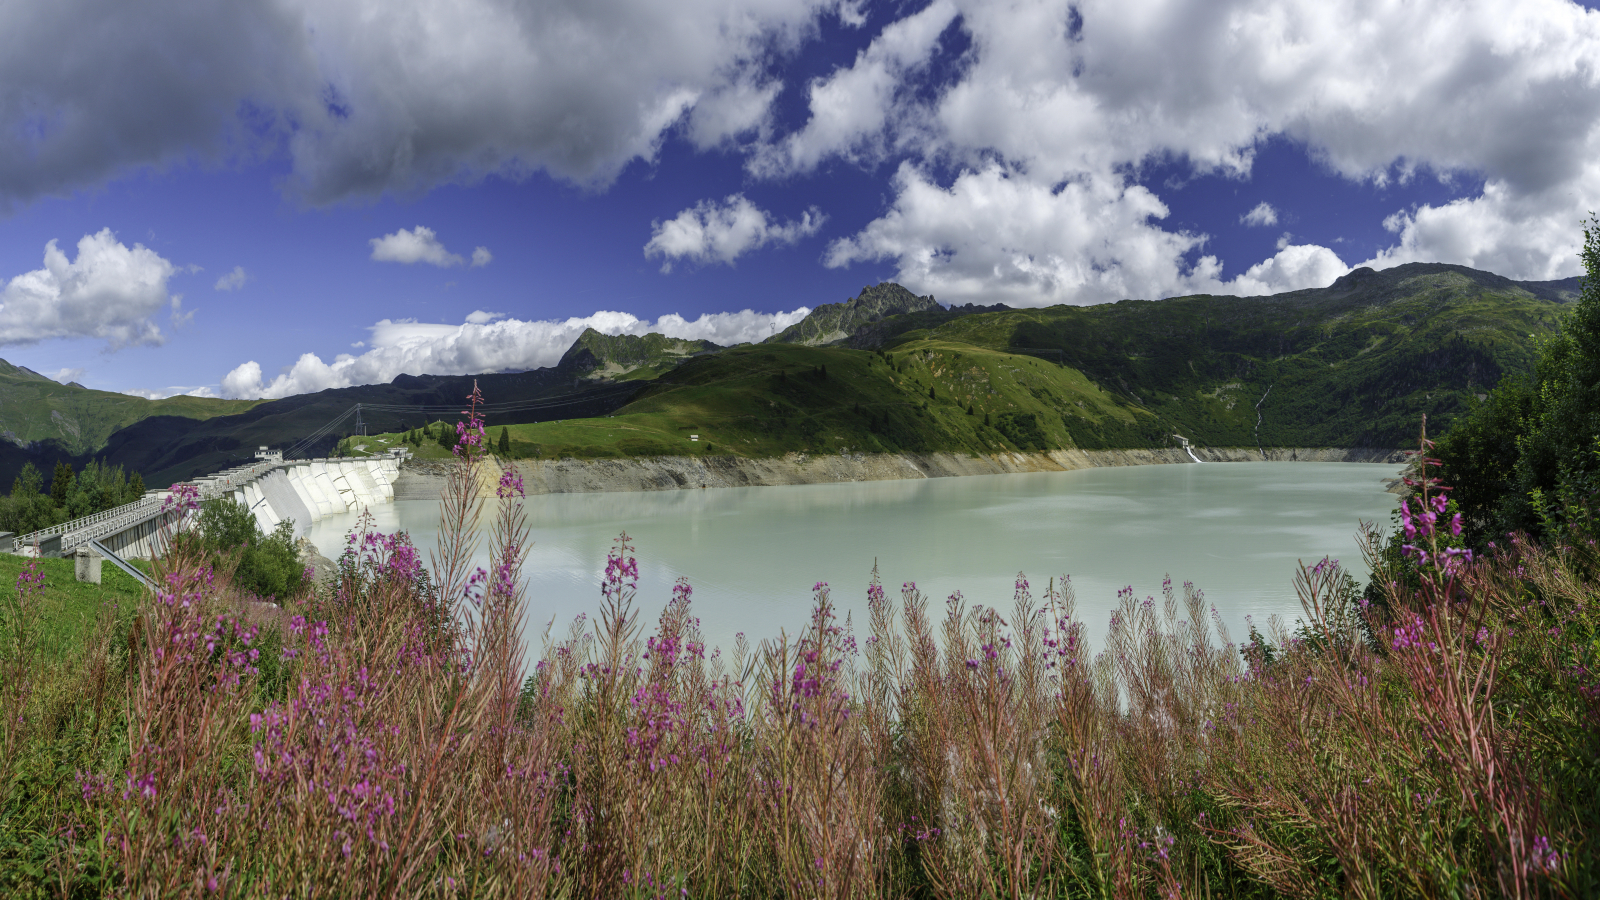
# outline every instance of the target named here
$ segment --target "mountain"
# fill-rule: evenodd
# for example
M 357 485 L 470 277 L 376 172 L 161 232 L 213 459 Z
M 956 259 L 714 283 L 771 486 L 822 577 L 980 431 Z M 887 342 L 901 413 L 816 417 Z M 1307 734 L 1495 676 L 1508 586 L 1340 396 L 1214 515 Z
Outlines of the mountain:
M 325 390 L 261 403 L 241 414 L 194 422 L 167 416 L 146 419 L 114 433 L 101 455 L 131 471 L 143 472 L 147 485 L 163 485 L 249 461 L 259 445 L 283 449 L 305 440 L 302 456 L 327 455 L 339 439 L 355 433 L 356 406 L 368 433 L 401 432 L 440 420 L 456 422 L 476 381 L 488 406 L 485 417 L 490 426 L 567 418 L 605 416 L 629 400 L 641 386 L 636 382 L 593 384 L 573 372 L 554 367 L 518 373 L 469 376 L 397 376 L 391 383 Z M 0 458 L 0 479 L 15 477 L 7 475 Z
M 693 356 L 718 350 L 720 346 L 710 341 L 672 338 L 656 333 L 642 335 L 607 335 L 588 327 L 560 359 L 556 369 L 577 373 L 587 378 L 618 380 L 635 380 L 652 378 Z
M 1126 301 L 1090 307 L 1062 306 L 960 317 L 929 326 L 910 317 L 879 323 L 883 349 L 978 346 L 1039 357 L 1075 371 L 1192 440 L 1214 446 L 1346 446 L 1401 447 L 1411 443 L 1423 412 L 1439 432 L 1508 374 L 1530 369 L 1536 335 L 1553 330 L 1577 289 L 1578 280 L 1524 283 L 1456 265 L 1408 264 L 1382 271 L 1356 269 L 1327 287 L 1261 297 L 1187 296 L 1158 301 Z M 1083 422 L 1079 443 L 1115 439 Z
M 1411 444 L 1423 413 L 1437 435 L 1507 373 L 1528 371 L 1537 335 L 1552 330 L 1578 287 L 1577 281 L 1522 283 L 1458 266 L 1408 265 L 1380 272 L 1358 269 L 1326 288 L 1262 297 L 1203 296 L 1048 309 L 918 309 L 859 325 L 848 338 L 824 347 L 774 341 L 695 357 L 643 386 L 635 398 L 606 417 L 514 425 L 508 431 L 513 455 L 594 457 L 674 454 L 768 456 L 789 452 L 902 451 L 986 452 L 1074 447 L 1099 449 L 1177 445 L 1180 436 L 1204 447 L 1405 447 Z
M 726 349 L 657 335 L 613 337 L 586 331 L 554 368 L 475 377 L 489 403 L 489 427 L 509 426 L 514 447 L 527 454 L 593 456 L 675 453 L 769 455 L 796 450 L 947 450 L 972 452 L 1059 447 L 1109 448 L 1171 445 L 1180 435 L 1199 445 L 1221 447 L 1404 447 L 1412 443 L 1422 413 L 1439 434 L 1507 374 L 1529 371 L 1537 338 L 1555 328 L 1582 281 L 1519 282 L 1456 265 L 1409 264 L 1382 271 L 1358 269 L 1325 287 L 1262 297 L 1204 296 L 1018 310 L 1000 304 L 946 308 L 891 283 L 869 288 L 847 303 L 819 306 L 807 319 L 766 342 Z M 234 415 L 215 414 L 232 402 L 179 398 L 153 402 L 64 385 L 0 362 L 0 425 L 13 431 L 13 443 L 0 442 L 0 489 L 27 458 L 48 468 L 77 426 L 79 446 L 158 485 L 248 460 L 257 445 L 284 447 L 305 439 L 308 454 L 325 453 L 354 430 L 356 403 L 369 434 L 397 434 L 434 420 L 456 420 L 474 376 L 399 376 L 393 382 L 252 403 Z M 116 410 L 136 419 L 94 445 Z M 97 433 L 83 425 L 95 410 Z
M 31 370 L 0 360 L 0 439 L 22 450 L 71 456 L 91 455 L 103 448 L 113 433 L 150 416 L 174 416 L 195 421 L 242 412 L 261 402 L 178 396 L 155 401 L 124 394 L 88 389 L 76 383 L 60 384 Z
M 859 295 L 842 303 L 819 305 L 799 322 L 768 338 L 765 342 L 802 344 L 810 346 L 824 345 L 844 340 L 860 329 L 890 316 L 942 309 L 932 296 L 918 297 L 898 284 L 885 282 L 876 286 L 864 287 Z

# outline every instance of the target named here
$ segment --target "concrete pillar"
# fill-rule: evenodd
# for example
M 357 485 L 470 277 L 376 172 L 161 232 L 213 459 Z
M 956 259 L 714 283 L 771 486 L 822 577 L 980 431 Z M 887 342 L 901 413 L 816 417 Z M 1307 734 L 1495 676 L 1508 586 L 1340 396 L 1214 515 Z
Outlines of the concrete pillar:
M 332 504 L 328 498 L 324 497 L 314 477 L 310 465 L 293 467 L 289 474 L 291 484 L 313 515 L 311 521 L 316 521 L 333 514 Z
M 335 481 L 333 469 L 326 460 L 318 460 L 311 463 L 313 474 L 319 489 L 330 501 L 334 513 L 347 511 L 351 509 L 350 500 Z
M 98 584 L 102 583 L 102 557 L 87 546 L 83 546 L 76 549 L 74 554 L 75 568 L 75 576 L 77 581 Z
M 356 494 L 359 502 L 364 506 L 369 507 L 383 501 L 381 492 L 372 478 L 369 464 L 365 461 L 352 461 L 344 464 L 347 480 Z
M 260 482 L 262 491 L 280 521 L 287 519 L 293 521 L 297 536 L 303 535 L 313 520 L 306 505 L 295 491 L 283 470 L 274 470 L 262 478 Z

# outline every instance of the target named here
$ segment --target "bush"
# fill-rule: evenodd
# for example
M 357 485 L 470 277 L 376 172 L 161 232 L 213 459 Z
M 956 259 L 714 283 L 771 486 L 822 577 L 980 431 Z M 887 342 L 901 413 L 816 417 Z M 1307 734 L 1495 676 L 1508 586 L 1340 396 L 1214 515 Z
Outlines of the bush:
M 219 554 L 239 553 L 233 579 L 239 587 L 263 598 L 286 598 L 297 594 L 303 586 L 304 573 L 295 544 L 293 521 L 281 521 L 271 535 L 264 535 L 255 516 L 244 506 L 229 498 L 219 498 L 204 503 L 199 516 L 196 539 L 204 550 Z
M 1438 444 L 1438 455 L 1451 476 L 1456 500 L 1464 512 L 1469 536 L 1479 542 L 1509 531 L 1522 530 L 1538 536 L 1553 536 L 1572 523 L 1592 527 L 1600 481 L 1600 220 L 1591 218 L 1587 226 L 1582 256 L 1586 271 L 1581 297 L 1554 336 L 1542 345 L 1533 375 L 1527 378 L 1506 379 Z

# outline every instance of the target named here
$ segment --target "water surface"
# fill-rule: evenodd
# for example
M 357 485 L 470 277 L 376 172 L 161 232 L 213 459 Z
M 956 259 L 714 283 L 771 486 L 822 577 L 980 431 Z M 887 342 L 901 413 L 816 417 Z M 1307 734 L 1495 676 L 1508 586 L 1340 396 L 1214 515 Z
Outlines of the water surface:
M 946 595 L 959 589 L 968 601 L 1010 609 L 1016 573 L 1025 572 L 1038 596 L 1051 576 L 1071 575 L 1080 614 L 1093 635 L 1102 634 L 1120 588 L 1158 595 L 1165 575 L 1199 586 L 1239 639 L 1248 615 L 1261 624 L 1272 613 L 1293 621 L 1301 612 L 1289 584 L 1297 561 L 1332 555 L 1364 578 L 1355 538 L 1361 520 L 1386 524 L 1396 499 L 1383 488 L 1399 467 L 1369 464 L 1264 462 L 1134 466 L 1063 472 L 796 486 L 534 496 L 526 501 L 533 542 L 525 570 L 530 610 L 539 631 L 553 619 L 560 634 L 578 613 L 595 613 L 606 555 L 616 534 L 625 530 L 638 550 L 641 620 L 654 622 L 678 577 L 688 577 L 708 644 L 729 647 L 741 630 L 754 640 L 804 628 L 815 582 L 828 582 L 841 612 L 854 612 L 858 633 L 863 632 L 866 588 L 874 563 L 891 595 L 913 580 L 938 612 Z M 437 545 L 438 501 L 408 500 L 372 509 L 381 531 L 408 530 L 423 553 Z M 308 535 L 326 555 L 336 557 L 354 514 L 317 522 Z

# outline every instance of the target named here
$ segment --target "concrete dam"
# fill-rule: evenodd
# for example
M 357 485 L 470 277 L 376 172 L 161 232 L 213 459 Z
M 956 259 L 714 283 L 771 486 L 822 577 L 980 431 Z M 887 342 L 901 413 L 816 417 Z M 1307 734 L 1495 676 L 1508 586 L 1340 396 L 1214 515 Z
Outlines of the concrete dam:
M 261 448 L 257 462 L 190 480 L 202 502 L 227 496 L 249 509 L 264 533 L 270 533 L 283 521 L 292 520 L 297 537 L 303 535 L 312 523 L 332 515 L 349 512 L 392 501 L 402 459 L 400 454 L 363 458 L 283 460 L 280 453 Z M 165 539 L 179 526 L 179 513 L 169 508 L 172 489 L 151 490 L 137 501 L 23 536 L 0 535 L 0 551 L 43 556 L 66 556 L 93 543 L 124 558 L 149 558 L 163 551 Z

